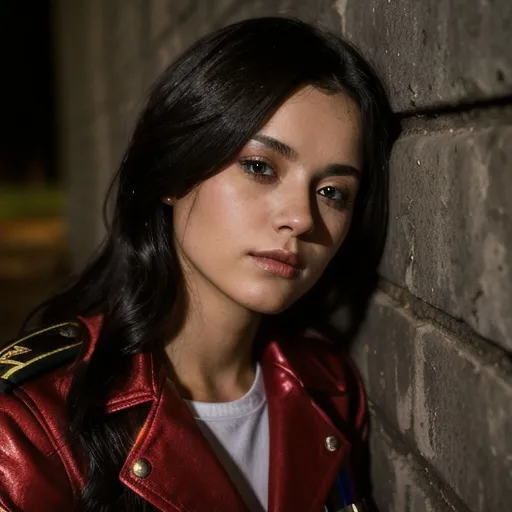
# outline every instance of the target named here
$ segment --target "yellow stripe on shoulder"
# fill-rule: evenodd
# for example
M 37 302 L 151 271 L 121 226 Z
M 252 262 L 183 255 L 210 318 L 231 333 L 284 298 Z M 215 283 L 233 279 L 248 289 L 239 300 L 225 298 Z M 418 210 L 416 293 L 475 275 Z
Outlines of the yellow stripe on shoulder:
M 83 341 L 83 333 L 80 324 L 76 322 L 66 322 L 50 326 L 24 336 L 9 343 L 0 350 L 0 392 L 6 392 L 37 376 L 45 373 L 70 360 L 78 355 Z

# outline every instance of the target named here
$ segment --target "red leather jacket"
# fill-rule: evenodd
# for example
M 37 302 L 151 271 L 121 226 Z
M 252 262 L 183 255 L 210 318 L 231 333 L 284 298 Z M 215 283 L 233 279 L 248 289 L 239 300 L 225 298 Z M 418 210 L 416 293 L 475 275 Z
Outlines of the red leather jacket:
M 341 506 L 325 507 L 338 487 L 340 476 L 349 481 L 350 501 L 357 501 L 359 449 L 364 445 L 366 416 L 364 395 L 352 364 L 346 357 L 335 353 L 325 341 L 303 339 L 293 343 L 271 338 L 265 345 L 260 361 L 268 400 L 270 440 L 269 512 L 317 512 L 346 510 Z M 64 428 L 67 423 L 65 401 L 72 377 L 67 364 L 28 378 L 26 368 L 45 359 L 53 359 L 77 346 L 76 340 L 55 335 L 42 353 L 38 339 L 63 326 L 56 326 L 30 337 L 12 343 L 0 352 L 0 381 L 11 382 L 18 369 L 25 374 L 25 381 L 17 383 L 13 389 L 0 395 L 0 506 L 10 512 L 50 512 L 74 510 L 85 479 L 82 467 L 65 442 Z M 133 356 L 131 373 L 124 386 L 112 393 L 106 406 L 109 413 L 147 403 L 149 412 L 141 430 L 127 457 L 119 475 L 120 481 L 161 511 L 247 512 L 247 508 L 203 436 L 189 410 L 168 380 L 164 369 L 149 353 Z M 90 335 L 89 355 L 93 349 L 101 325 L 98 319 L 85 319 L 84 323 Z

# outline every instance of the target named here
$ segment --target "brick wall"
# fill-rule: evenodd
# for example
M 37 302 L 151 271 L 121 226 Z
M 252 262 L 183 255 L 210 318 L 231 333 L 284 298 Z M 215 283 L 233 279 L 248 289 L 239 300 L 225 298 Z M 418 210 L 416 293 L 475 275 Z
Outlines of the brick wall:
M 82 265 L 103 234 L 100 212 L 102 197 L 120 158 L 145 91 L 161 70 L 200 35 L 230 22 L 247 17 L 284 12 L 314 21 L 342 33 L 359 45 L 387 80 L 395 111 L 402 117 L 403 133 L 394 150 L 391 167 L 391 209 L 389 237 L 381 269 L 382 280 L 353 351 L 366 383 L 372 414 L 372 467 L 376 499 L 382 512 L 415 512 L 508 510 L 512 503 L 512 171 L 512 50 L 510 44 L 512 5 L 509 0 L 294 0 L 58 0 L 56 6 L 62 164 L 67 173 L 70 193 L 69 211 L 73 253 L 77 266 Z
M 483 511 L 512 509 L 512 314 L 512 48 L 510 44 L 512 5 L 508 0 L 489 2 L 463 2 L 455 0 L 379 0 L 338 2 L 344 33 L 370 57 L 388 82 L 395 111 L 402 116 L 403 132 L 393 151 L 391 168 L 390 229 L 381 271 L 382 281 L 353 354 L 364 376 L 373 412 L 373 461 L 376 496 L 383 510 L 440 511 Z

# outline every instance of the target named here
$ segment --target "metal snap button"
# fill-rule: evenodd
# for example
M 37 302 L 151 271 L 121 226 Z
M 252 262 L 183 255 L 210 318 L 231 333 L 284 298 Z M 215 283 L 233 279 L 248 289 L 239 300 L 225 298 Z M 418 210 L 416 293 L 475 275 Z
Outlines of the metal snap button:
M 72 324 L 68 324 L 61 327 L 60 327 L 58 331 L 61 336 L 68 338 L 76 338 L 79 336 L 79 332 L 78 327 Z
M 143 459 L 137 459 L 132 465 L 131 470 L 134 475 L 139 478 L 146 478 L 151 472 L 151 464 L 147 460 Z
M 325 440 L 325 446 L 328 450 L 332 452 L 336 451 L 339 447 L 339 440 L 334 436 L 327 436 Z

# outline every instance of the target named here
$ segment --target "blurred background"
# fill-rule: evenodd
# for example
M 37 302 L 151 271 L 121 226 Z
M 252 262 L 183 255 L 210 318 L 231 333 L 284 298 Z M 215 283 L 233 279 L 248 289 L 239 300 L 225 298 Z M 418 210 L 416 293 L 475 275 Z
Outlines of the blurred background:
M 105 234 L 101 212 L 105 192 L 118 165 L 146 91 L 159 73 L 202 34 L 243 18 L 284 13 L 321 25 L 347 37 L 370 59 L 387 84 L 394 110 L 402 123 L 402 133 L 393 150 L 390 173 L 390 220 L 387 244 L 380 269 L 381 278 L 364 324 L 351 350 L 365 383 L 371 414 L 371 440 L 374 493 L 381 512 L 482 512 L 510 510 L 512 499 L 512 37 L 512 1 L 503 0 L 0 0 L 0 26 L 2 69 L 0 167 L 0 343 L 15 335 L 26 313 L 83 266 Z
M 49 0 L 29 1 L 0 1 L 0 51 L 3 73 L 1 83 L 0 110 L 2 114 L 0 145 L 0 324 L 2 328 L 2 341 L 14 336 L 28 310 L 35 306 L 57 287 L 62 278 L 69 273 L 69 254 L 67 243 L 64 199 L 65 189 L 63 171 L 58 162 L 59 140 L 56 121 L 56 107 L 53 4 Z

